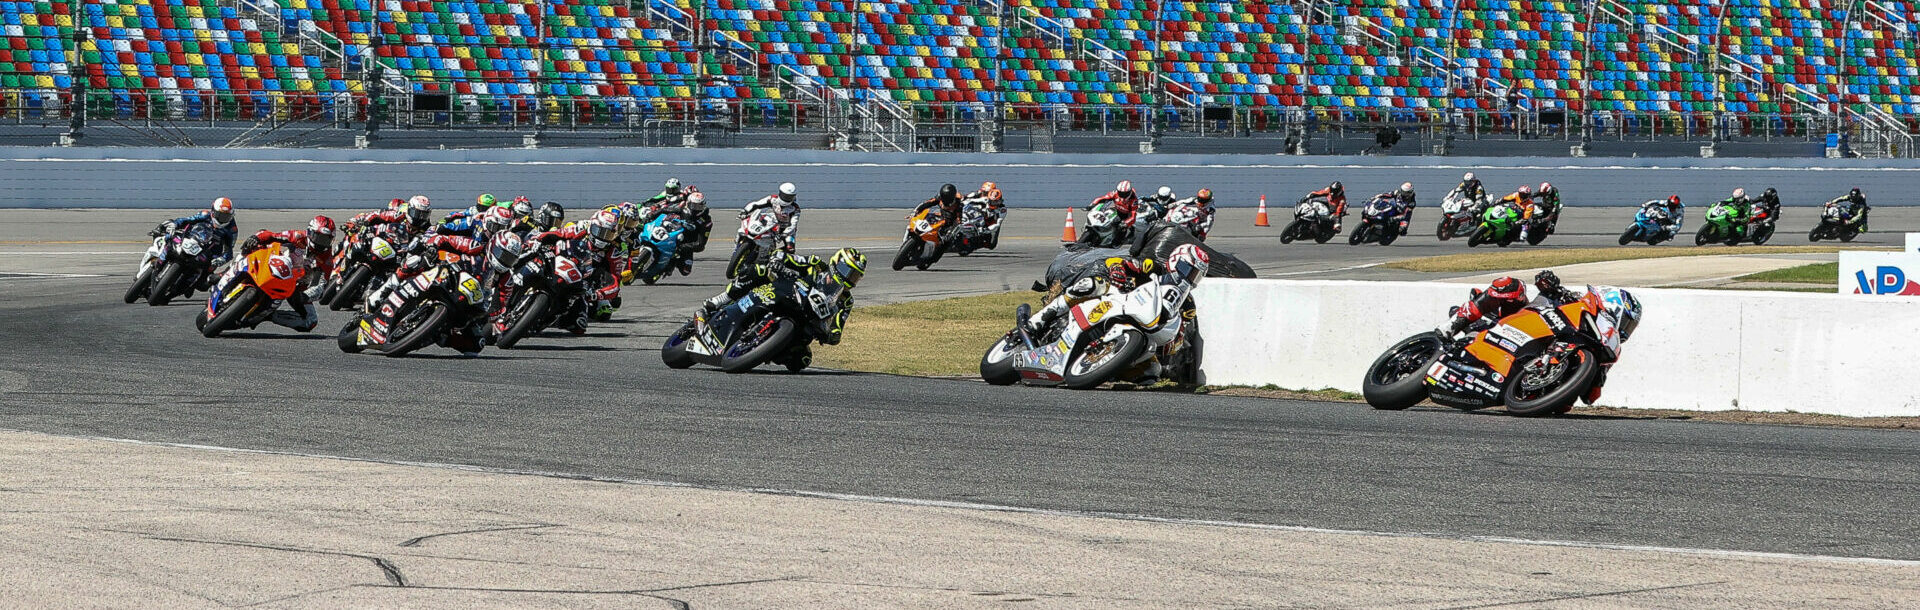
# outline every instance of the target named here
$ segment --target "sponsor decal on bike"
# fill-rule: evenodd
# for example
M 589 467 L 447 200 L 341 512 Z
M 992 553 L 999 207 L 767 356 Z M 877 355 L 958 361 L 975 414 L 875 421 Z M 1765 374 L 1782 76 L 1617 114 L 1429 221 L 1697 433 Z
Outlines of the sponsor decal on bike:
M 1087 315 L 1086 319 L 1089 324 L 1098 322 L 1105 317 L 1112 307 L 1112 303 L 1108 302 L 1102 302 L 1094 307 Z
M 1520 346 L 1532 341 L 1533 337 L 1522 331 L 1509 325 L 1501 324 L 1489 330 L 1488 335 L 1496 340 L 1496 344 L 1510 352 L 1516 350 Z

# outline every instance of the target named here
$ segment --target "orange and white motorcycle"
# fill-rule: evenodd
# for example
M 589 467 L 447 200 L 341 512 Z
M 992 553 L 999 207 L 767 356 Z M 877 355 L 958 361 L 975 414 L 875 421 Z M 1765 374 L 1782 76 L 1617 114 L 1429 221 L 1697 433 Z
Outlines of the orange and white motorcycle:
M 241 327 L 251 327 L 267 319 L 281 302 L 289 298 L 299 289 L 306 273 L 307 263 L 304 252 L 281 243 L 270 243 L 256 250 L 229 267 L 228 271 L 210 291 L 206 307 L 196 316 L 196 326 L 205 337 L 212 338 L 226 331 Z
M 1431 397 L 1435 403 L 1468 410 L 1503 405 L 1514 415 L 1539 416 L 1566 413 L 1578 400 L 1595 401 L 1611 366 L 1619 359 L 1622 346 L 1638 326 L 1642 306 L 1628 291 L 1617 288 L 1588 286 L 1585 294 L 1570 302 L 1556 303 L 1541 297 L 1521 311 L 1505 317 L 1484 330 L 1457 335 L 1433 331 L 1409 337 L 1390 348 L 1369 367 L 1362 385 L 1366 401 L 1376 409 L 1400 411 Z

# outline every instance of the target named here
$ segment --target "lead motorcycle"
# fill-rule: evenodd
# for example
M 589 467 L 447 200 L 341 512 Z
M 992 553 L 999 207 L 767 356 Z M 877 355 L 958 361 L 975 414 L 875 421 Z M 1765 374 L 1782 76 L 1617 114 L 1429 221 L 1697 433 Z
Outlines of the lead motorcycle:
M 830 335 L 830 326 L 838 315 L 844 288 L 825 270 L 806 277 L 781 265 L 773 265 L 777 278 L 709 314 L 702 311 L 667 338 L 661 349 L 662 360 L 669 368 L 684 369 L 698 363 L 718 367 L 726 373 L 744 373 L 764 363 L 776 363 L 796 373 L 811 364 L 811 343 Z
M 1411 336 L 1390 348 L 1368 368 L 1362 387 L 1367 403 L 1378 410 L 1403 410 L 1429 398 L 1439 404 L 1467 410 L 1503 405 L 1515 416 L 1563 415 L 1578 401 L 1594 402 L 1611 366 L 1618 361 L 1623 344 L 1638 326 L 1642 306 L 1627 290 L 1588 286 L 1586 294 L 1562 305 L 1540 297 L 1522 311 L 1503 318 L 1484 330 L 1451 335 L 1436 330 Z
M 389 290 L 378 303 L 368 303 L 369 311 L 353 317 L 336 336 L 338 347 L 345 353 L 356 353 L 373 348 L 390 357 L 402 356 L 432 344 L 451 347 L 467 354 L 477 353 L 483 348 L 478 336 L 479 327 L 485 322 L 485 301 L 480 280 L 469 273 L 454 259 L 443 259 L 425 271 Z
M 1863 217 L 1858 223 L 1851 220 L 1849 207 L 1835 202 L 1829 202 L 1823 209 L 1819 224 L 1808 233 L 1809 242 L 1816 242 L 1829 239 L 1836 239 L 1843 242 L 1850 242 L 1861 233 L 1860 224 L 1864 223 L 1865 212 L 1861 213 Z
M 1618 239 L 1618 244 L 1623 246 L 1640 241 L 1654 246 L 1675 236 L 1673 224 L 1669 221 L 1670 213 L 1664 206 L 1643 206 L 1636 214 L 1634 223 L 1625 229 Z
M 756 210 L 742 218 L 736 248 L 729 260 L 725 274 L 726 278 L 731 279 L 752 266 L 765 263 L 770 257 L 782 238 L 777 214 L 771 208 L 763 207 Z
M 204 276 L 213 272 L 213 258 L 218 254 L 212 250 L 219 244 L 212 228 L 204 224 L 196 224 L 186 231 L 168 230 L 157 236 L 144 254 L 134 283 L 123 296 L 124 302 L 131 304 L 144 296 L 152 306 L 164 306 L 177 296 L 190 297 Z
M 213 338 L 228 330 L 243 326 L 252 327 L 264 321 L 281 302 L 291 297 L 299 287 L 306 273 L 304 254 L 277 241 L 259 248 L 229 267 L 227 272 L 210 291 L 206 306 L 195 318 L 196 326 L 205 337 Z
M 1023 303 L 1016 311 L 1016 326 L 988 348 L 979 365 L 982 378 L 992 385 L 1008 385 L 1018 382 L 1038 386 L 1060 386 L 1072 389 L 1090 389 L 1110 381 L 1144 381 L 1165 378 L 1184 383 L 1196 381 L 1200 362 L 1200 341 L 1192 320 L 1191 289 L 1207 270 L 1191 268 L 1184 262 L 1129 291 L 1110 290 L 1070 305 L 1069 312 L 1055 317 L 1047 327 L 1028 329 L 1031 308 Z M 1080 281 L 1104 285 L 1098 278 L 1086 278 Z

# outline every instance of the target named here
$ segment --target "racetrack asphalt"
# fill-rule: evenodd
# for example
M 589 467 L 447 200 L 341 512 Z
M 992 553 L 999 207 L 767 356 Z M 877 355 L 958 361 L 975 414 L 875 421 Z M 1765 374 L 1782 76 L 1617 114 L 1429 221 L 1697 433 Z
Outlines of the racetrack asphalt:
M 829 371 L 727 375 L 706 368 L 672 372 L 658 362 L 657 345 L 698 300 L 720 290 L 717 265 L 705 260 L 691 277 L 630 289 L 623 311 L 582 338 L 547 335 L 468 360 L 434 347 L 407 359 L 343 355 L 329 341 L 345 316 L 325 311 L 319 332 L 303 336 L 271 325 L 210 341 L 192 332 L 193 303 L 155 308 L 118 302 L 138 255 L 143 243 L 46 243 L 139 241 L 156 217 L 146 212 L 9 212 L 0 240 L 0 428 L 395 460 L 450 463 L 738 488 L 769 488 L 1325 528 L 1920 560 L 1911 508 L 1920 504 L 1920 439 L 1911 431 L 1716 424 L 1670 420 L 1573 418 L 1533 420 L 1447 410 L 1378 412 L 1356 405 L 1150 392 L 1077 392 Z M 802 247 L 825 249 L 848 243 L 868 248 L 877 265 L 860 290 L 864 301 L 897 300 L 1021 288 L 1037 276 L 1055 247 L 1060 213 L 1019 212 L 1001 252 L 945 260 L 931 272 L 877 270 L 898 237 L 900 212 L 809 212 Z M 1245 255 L 1264 273 L 1316 272 L 1306 277 L 1389 276 L 1373 268 L 1319 273 L 1408 256 L 1467 251 L 1463 244 L 1420 239 L 1389 247 L 1281 246 L 1237 218 L 1223 219 L 1219 245 Z M 1617 211 L 1570 222 L 1562 245 L 1608 244 L 1621 225 Z M 1869 244 L 1894 244 L 1900 234 L 1883 220 Z M 297 214 L 242 216 L 293 227 Z M 25 276 L 19 273 L 102 274 L 98 277 Z

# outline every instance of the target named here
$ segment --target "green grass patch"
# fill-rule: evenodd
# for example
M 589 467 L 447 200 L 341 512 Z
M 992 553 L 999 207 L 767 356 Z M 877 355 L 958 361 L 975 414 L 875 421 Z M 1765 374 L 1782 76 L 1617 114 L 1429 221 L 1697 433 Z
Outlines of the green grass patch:
M 1015 308 L 1024 303 L 1040 308 L 1042 295 L 1034 292 L 1012 292 L 986 295 L 855 308 L 839 345 L 815 347 L 815 363 L 823 366 L 848 370 L 919 376 L 977 376 L 979 361 L 988 348 L 1013 326 Z
M 1832 263 L 1819 263 L 1750 274 L 1735 278 L 1735 281 L 1822 284 L 1830 285 L 1834 283 L 1838 275 L 1837 261 Z
M 1468 253 L 1408 259 L 1384 264 L 1385 268 L 1424 272 L 1481 272 L 1554 267 L 1575 264 L 1610 261 L 1695 256 L 1820 253 L 1833 253 L 1842 250 L 1894 250 L 1890 248 L 1875 248 L 1824 246 L 1769 246 L 1703 247 L 1682 246 L 1678 247 L 1628 247 L 1533 249 Z

